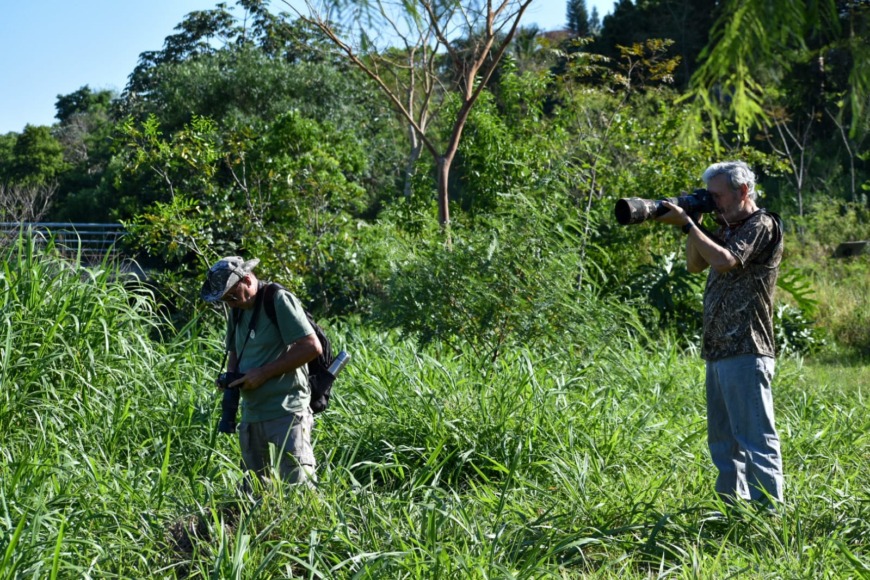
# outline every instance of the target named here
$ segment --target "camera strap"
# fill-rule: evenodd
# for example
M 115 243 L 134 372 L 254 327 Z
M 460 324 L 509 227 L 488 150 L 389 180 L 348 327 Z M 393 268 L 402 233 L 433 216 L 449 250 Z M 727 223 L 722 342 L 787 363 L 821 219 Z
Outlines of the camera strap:
M 246 347 L 249 339 L 255 334 L 255 329 L 261 307 L 264 292 L 262 290 L 263 285 L 259 283 L 255 301 L 254 308 L 242 348 L 237 357 L 237 362 L 240 362 Z M 233 323 L 231 335 L 234 341 L 236 328 L 241 318 L 242 313 L 240 309 L 230 307 L 230 317 Z M 226 348 L 220 368 L 220 372 L 222 373 L 228 357 L 230 350 Z

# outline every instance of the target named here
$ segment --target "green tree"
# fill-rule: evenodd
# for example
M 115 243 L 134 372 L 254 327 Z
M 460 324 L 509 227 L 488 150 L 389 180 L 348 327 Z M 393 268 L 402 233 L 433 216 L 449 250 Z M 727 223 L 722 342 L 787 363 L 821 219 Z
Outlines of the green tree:
M 110 221 L 114 194 L 106 177 L 113 153 L 111 139 L 115 123 L 117 96 L 113 91 L 105 90 L 94 91 L 87 85 L 68 95 L 58 95 L 55 105 L 59 122 L 53 129 L 54 134 L 63 147 L 67 167 L 59 179 L 57 199 L 49 214 L 52 219 L 75 221 Z
M 515 36 L 521 19 L 532 0 L 502 0 L 498 3 L 452 0 L 441 2 L 422 0 L 401 4 L 372 0 L 363 0 L 353 4 L 351 23 L 360 32 L 354 40 L 348 39 L 336 25 L 309 5 L 308 13 L 299 16 L 321 30 L 350 61 L 373 80 L 400 116 L 409 126 L 410 145 L 409 164 L 413 164 L 422 147 L 435 159 L 439 224 L 446 227 L 450 222 L 449 195 L 450 171 L 471 111 Z M 426 129 L 431 116 L 450 102 L 448 91 L 457 96 L 460 103 L 451 116 L 452 129 L 443 143 L 438 143 Z M 379 33 L 390 30 L 390 43 L 396 37 L 403 46 L 403 61 L 394 60 L 390 52 L 378 47 Z M 445 77 L 438 72 L 442 52 L 450 67 L 449 79 L 455 79 L 447 91 L 440 90 Z M 340 1 L 333 5 L 340 9 Z
M 567 7 L 567 28 L 576 36 L 585 37 L 591 34 L 590 18 L 587 9 L 585 0 L 568 0 Z
M 182 22 L 174 28 L 179 32 L 167 37 L 164 42 L 164 49 L 157 51 L 147 51 L 140 54 L 139 61 L 130 76 L 124 95 L 128 105 L 148 96 L 158 79 L 154 74 L 161 65 L 182 62 L 198 56 L 215 53 L 221 46 L 229 44 L 237 32 L 235 19 L 225 3 L 219 3 L 215 9 L 189 12 Z
M 182 129 L 169 135 L 162 132 L 155 116 L 142 123 L 129 120 L 122 125 L 126 146 L 121 151 L 125 165 L 120 189 L 139 189 L 155 192 L 148 205 L 130 220 L 131 242 L 163 268 L 158 276 L 176 308 L 184 310 L 196 303 L 196 289 L 188 283 L 218 256 L 239 253 L 261 256 L 264 274 L 278 275 L 302 295 L 328 309 L 357 307 L 366 278 L 352 258 L 357 251 L 355 217 L 365 209 L 367 199 L 359 182 L 367 164 L 367 152 L 354 133 L 337 129 L 329 123 L 312 120 L 292 111 L 265 123 L 228 130 L 209 119 L 197 117 Z
M 49 127 L 45 126 L 36 126 L 28 124 L 17 138 L 12 152 L 13 156 L 11 171 L 11 180 L 20 184 L 33 184 L 55 182 L 67 167 L 64 158 L 64 149 L 62 144 L 53 136 Z
M 176 33 L 166 38 L 162 50 L 142 52 L 123 94 L 124 112 L 143 119 L 150 114 L 157 114 L 169 128 L 178 128 L 190 121 L 194 113 L 221 119 L 231 111 L 244 115 L 265 116 L 271 112 L 287 110 L 283 86 L 275 83 L 295 64 L 329 63 L 329 54 L 317 40 L 315 32 L 303 22 L 286 21 L 286 14 L 274 15 L 267 10 L 267 2 L 256 0 L 240 0 L 236 3 L 242 10 L 242 17 L 237 17 L 225 3 L 219 3 L 215 9 L 191 12 L 175 27 Z
M 629 0 L 620 0 L 612 13 L 604 18 L 600 34 L 593 46 L 593 50 L 610 58 L 619 58 L 619 46 L 629 46 L 655 38 L 673 40 L 671 54 L 680 57 L 681 65 L 675 72 L 676 86 L 685 87 L 697 66 L 698 57 L 708 42 L 709 34 L 717 9 L 717 2 L 713 0 L 649 0 L 642 2 L 633 2 Z
M 734 120 L 739 135 L 746 136 L 751 128 L 760 126 L 770 117 L 769 90 L 771 82 L 775 83 L 794 65 L 812 60 L 829 59 L 837 65 L 823 68 L 823 75 L 815 82 L 835 82 L 835 86 L 824 89 L 843 93 L 839 98 L 845 105 L 841 115 L 854 136 L 868 127 L 866 101 L 870 92 L 870 7 L 866 2 L 827 0 L 809 3 L 782 1 L 768 3 L 749 0 L 729 0 L 723 3 L 711 34 L 711 40 L 702 65 L 693 75 L 690 90 L 686 98 L 693 103 L 693 118 L 698 125 L 707 120 L 715 137 L 720 133 L 723 121 Z
M 0 221 L 38 221 L 47 213 L 56 199 L 59 177 L 66 168 L 63 158 L 62 147 L 52 135 L 49 127 L 27 125 L 21 134 L 11 132 L 0 136 Z
M 67 95 L 58 95 L 55 106 L 57 112 L 55 116 L 61 124 L 72 120 L 74 116 L 85 114 L 89 115 L 102 114 L 107 115 L 110 107 L 117 95 L 113 91 L 107 90 L 94 91 L 87 84 L 78 90 Z
M 14 160 L 14 149 L 18 136 L 16 132 L 9 132 L 5 134 L 0 134 L 0 184 L 6 184 L 12 179 Z
M 632 0 L 620 0 L 614 4 L 612 12 L 603 19 L 601 34 L 593 46 L 594 51 L 609 56 L 616 56 L 616 46 L 629 44 L 643 40 L 647 33 L 647 24 L 645 16 Z
M 152 116 L 167 139 L 191 125 L 196 117 L 212 119 L 216 124 L 215 132 L 229 138 L 269 131 L 277 120 L 289 112 L 330 125 L 338 131 L 349 131 L 369 152 L 368 161 L 352 179 L 366 184 L 366 194 L 360 193 L 360 200 L 369 211 L 376 212 L 381 199 L 389 197 L 395 192 L 401 158 L 401 142 L 396 136 L 398 124 L 361 73 L 333 54 L 332 45 L 326 45 L 310 25 L 302 21 L 286 21 L 287 14 L 274 15 L 268 11 L 266 2 L 244 0 L 237 3 L 235 13 L 221 3 L 216 9 L 189 14 L 166 41 L 162 50 L 143 53 L 122 97 L 124 113 L 141 122 Z M 127 184 L 128 191 L 118 192 L 114 205 L 117 217 L 128 219 L 153 202 L 166 200 L 167 183 L 144 172 L 127 172 L 116 180 Z
M 601 20 L 598 12 L 597 7 L 593 6 L 591 14 L 589 18 L 589 34 L 597 36 L 601 33 Z

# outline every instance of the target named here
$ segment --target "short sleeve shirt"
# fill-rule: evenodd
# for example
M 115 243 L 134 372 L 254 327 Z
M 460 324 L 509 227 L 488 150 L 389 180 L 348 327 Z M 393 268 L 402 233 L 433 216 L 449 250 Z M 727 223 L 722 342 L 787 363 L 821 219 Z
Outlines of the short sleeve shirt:
M 710 270 L 704 296 L 704 325 L 702 355 L 706 360 L 716 360 L 743 354 L 754 354 L 773 357 L 775 353 L 773 322 L 773 300 L 777 277 L 783 251 L 781 229 L 778 218 L 760 209 L 741 223 L 728 227 L 722 227 L 716 234 L 740 264 L 725 274 Z
M 239 362 L 239 371 L 243 373 L 252 368 L 262 366 L 275 360 L 287 351 L 288 346 L 314 332 L 299 301 L 293 294 L 282 289 L 274 293 L 277 325 L 273 324 L 262 305 L 252 334 L 245 345 L 245 340 L 254 310 L 242 310 L 238 321 L 234 326 L 233 317 L 229 317 L 227 331 L 227 343 L 230 349 L 241 355 Z M 307 374 L 307 366 L 303 365 L 293 371 L 269 380 L 255 390 L 242 391 L 241 411 L 243 422 L 260 422 L 302 412 L 310 404 L 310 392 Z M 263 291 L 263 284 L 258 291 Z

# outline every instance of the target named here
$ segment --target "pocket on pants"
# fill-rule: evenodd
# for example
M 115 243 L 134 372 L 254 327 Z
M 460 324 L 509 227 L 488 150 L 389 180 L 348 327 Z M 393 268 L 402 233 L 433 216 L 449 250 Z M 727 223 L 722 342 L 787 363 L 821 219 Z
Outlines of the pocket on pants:
M 242 458 L 242 464 L 245 469 L 260 472 L 264 469 L 267 463 L 268 456 L 264 457 L 262 450 L 266 447 L 266 442 L 257 436 L 257 430 L 249 423 L 241 423 L 237 426 L 240 450 Z
M 242 423 L 237 424 L 237 429 L 241 450 L 250 449 L 250 424 L 242 422 Z
M 310 443 L 311 429 L 311 422 L 307 420 L 305 414 L 296 414 L 270 421 L 268 425 L 268 440 L 286 454 L 292 455 L 299 464 L 311 466 L 315 465 L 313 450 Z

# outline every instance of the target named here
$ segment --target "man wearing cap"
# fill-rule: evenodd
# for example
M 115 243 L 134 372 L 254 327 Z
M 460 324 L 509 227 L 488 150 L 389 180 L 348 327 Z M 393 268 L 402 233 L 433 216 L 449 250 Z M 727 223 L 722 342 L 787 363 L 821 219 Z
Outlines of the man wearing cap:
M 271 465 L 269 442 L 278 450 L 278 469 L 283 480 L 290 483 L 314 483 L 316 465 L 311 444 L 313 416 L 309 407 L 310 395 L 306 364 L 321 354 L 321 346 L 297 298 L 281 288 L 274 296 L 277 325 L 266 316 L 259 316 L 264 285 L 252 272 L 260 260 L 233 256 L 221 259 L 208 270 L 201 292 L 202 299 L 210 303 L 223 302 L 231 307 L 227 320 L 226 348 L 229 354 L 228 370 L 245 374 L 229 386 L 241 388 L 241 420 L 238 427 L 243 469 L 254 472 L 262 480 Z

